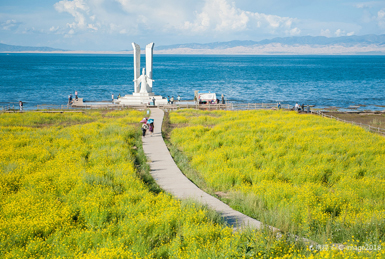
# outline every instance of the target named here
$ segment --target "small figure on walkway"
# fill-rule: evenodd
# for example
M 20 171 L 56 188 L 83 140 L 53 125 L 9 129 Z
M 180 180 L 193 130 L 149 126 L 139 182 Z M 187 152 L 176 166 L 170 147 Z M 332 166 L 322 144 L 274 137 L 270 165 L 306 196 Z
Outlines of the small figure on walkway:
M 310 105 L 307 105 L 307 113 L 310 113 Z
M 122 97 L 121 96 L 119 92 L 118 99 Z
M 171 105 L 173 105 L 174 101 L 174 97 L 172 96 L 170 100 Z
M 154 106 L 155 106 L 155 102 L 156 100 L 154 96 L 152 99 L 152 101 Z
M 68 95 L 68 104 L 71 104 L 71 95 Z
M 167 104 L 170 104 L 170 97 L 168 95 L 167 100 Z
M 221 98 L 222 104 L 225 104 L 224 94 L 222 94 Z
M 281 108 L 281 106 L 280 101 L 277 106 L 278 110 L 282 109 Z
M 181 99 L 180 95 L 179 94 L 177 98 L 178 102 L 179 103 Z
M 21 101 L 19 101 L 19 105 L 20 111 L 23 111 L 23 102 Z
M 154 124 L 152 121 L 148 126 L 149 130 L 151 134 L 152 137 L 154 130 Z
M 78 101 L 78 93 L 79 92 L 75 91 L 75 100 Z
M 142 134 L 143 132 L 142 136 L 145 137 L 146 133 L 146 132 L 149 127 L 147 124 L 148 123 L 143 123 L 142 128 Z
M 305 107 L 304 104 L 302 104 L 301 109 L 303 111 L 305 111 L 304 108 Z
M 114 102 L 114 94 L 111 95 L 112 99 L 112 102 Z

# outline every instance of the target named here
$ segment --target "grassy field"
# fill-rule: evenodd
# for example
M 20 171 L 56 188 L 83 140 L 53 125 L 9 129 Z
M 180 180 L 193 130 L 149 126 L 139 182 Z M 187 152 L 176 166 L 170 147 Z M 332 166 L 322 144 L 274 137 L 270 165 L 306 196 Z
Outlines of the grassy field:
M 246 230 L 242 232 L 233 232 L 232 228 L 226 227 L 216 213 L 192 201 L 179 201 L 160 190 L 149 175 L 145 157 L 141 146 L 140 127 L 138 123 L 143 116 L 143 112 L 126 110 L 113 112 L 91 111 L 80 113 L 51 114 L 30 112 L 0 115 L 0 258 L 236 258 L 240 257 L 251 258 L 321 257 L 333 255 L 343 257 L 344 253 L 328 250 L 318 252 L 312 251 L 284 236 L 278 240 L 271 232 Z
M 179 149 L 188 161 L 192 171 L 196 172 L 194 181 L 212 193 L 217 193 L 234 208 L 266 223 L 287 232 L 310 238 L 322 244 L 329 243 L 355 244 L 362 246 L 370 244 L 378 246 L 383 244 L 385 231 L 385 139 L 381 136 L 370 133 L 358 127 L 313 115 L 301 115 L 294 112 L 278 111 L 214 111 L 180 110 L 169 114 L 169 121 L 173 129 L 170 134 L 170 141 L 175 148 Z

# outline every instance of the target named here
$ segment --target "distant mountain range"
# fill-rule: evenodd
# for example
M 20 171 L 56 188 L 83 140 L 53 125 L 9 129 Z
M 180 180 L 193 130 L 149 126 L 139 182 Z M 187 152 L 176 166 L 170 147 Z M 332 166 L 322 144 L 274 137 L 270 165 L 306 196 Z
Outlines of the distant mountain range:
M 64 51 L 66 50 L 52 48 L 48 47 L 37 47 L 23 46 L 9 45 L 0 43 L 0 52 L 29 52 L 27 51 L 35 52 L 33 51 L 40 52 L 47 52 L 60 51 Z
M 363 45 L 378 45 L 385 46 L 385 34 L 381 35 L 375 35 L 353 36 L 345 36 L 329 38 L 324 36 L 299 36 L 269 39 L 258 41 L 250 41 L 252 40 L 244 41 L 237 40 L 226 42 L 218 42 L 203 44 L 196 43 L 180 44 L 171 45 L 163 46 L 156 47 L 157 50 L 163 50 L 183 48 L 194 49 L 225 49 L 237 47 L 244 47 L 259 46 L 271 44 L 278 44 L 291 46 L 296 45 L 316 45 L 320 46 L 333 45 L 341 45 L 346 47 L 350 46 Z
M 336 54 L 366 54 L 385 55 L 385 34 L 382 35 L 345 36 L 338 37 L 310 36 L 298 36 L 269 39 L 258 41 L 253 41 L 249 40 L 245 41 L 237 40 L 225 42 L 218 42 L 201 44 L 197 43 L 178 44 L 162 46 L 155 46 L 154 54 L 163 54 L 221 54 L 260 55 L 269 54 L 290 55 L 313 54 L 319 55 Z M 113 51 L 71 51 L 46 47 L 15 46 L 0 43 L 0 52 L 42 52 L 65 53 L 116 54 L 120 53 L 124 54 L 131 53 L 133 50 Z

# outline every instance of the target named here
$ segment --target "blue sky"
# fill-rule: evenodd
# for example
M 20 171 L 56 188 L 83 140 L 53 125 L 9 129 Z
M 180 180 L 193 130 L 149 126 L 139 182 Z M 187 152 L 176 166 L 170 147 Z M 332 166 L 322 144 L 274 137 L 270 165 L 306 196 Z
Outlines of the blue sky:
M 154 41 L 156 46 L 183 43 L 203 43 L 236 40 L 262 40 L 276 37 L 299 36 L 324 36 L 331 37 L 385 33 L 385 1 L 327 0 L 196 0 L 192 1 L 176 0 L 48 0 L 0 0 L 0 43 L 27 46 L 46 46 L 70 50 L 115 51 L 132 49 L 131 42 L 136 42 L 143 46 Z

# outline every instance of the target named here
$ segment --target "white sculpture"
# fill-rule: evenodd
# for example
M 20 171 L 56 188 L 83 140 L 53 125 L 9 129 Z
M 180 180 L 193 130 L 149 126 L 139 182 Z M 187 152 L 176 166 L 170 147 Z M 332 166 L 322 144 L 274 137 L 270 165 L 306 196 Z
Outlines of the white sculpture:
M 144 94 L 145 93 L 151 93 L 152 91 L 152 82 L 155 80 L 153 80 L 148 76 L 145 73 L 145 68 L 143 68 L 142 73 L 142 75 L 136 79 L 132 80 L 135 82 L 135 85 L 139 86 L 139 84 L 141 85 L 140 88 L 140 93 Z
M 141 76 L 140 73 L 140 47 L 137 43 L 132 43 L 132 44 L 134 51 L 134 95 L 152 94 L 152 82 L 155 80 L 152 80 L 153 58 L 153 51 L 154 43 L 151 43 L 146 46 L 146 71 L 145 69 L 141 70 L 143 71 Z M 139 84 L 141 84 L 140 88 Z

